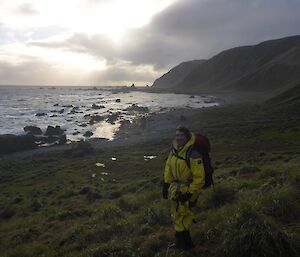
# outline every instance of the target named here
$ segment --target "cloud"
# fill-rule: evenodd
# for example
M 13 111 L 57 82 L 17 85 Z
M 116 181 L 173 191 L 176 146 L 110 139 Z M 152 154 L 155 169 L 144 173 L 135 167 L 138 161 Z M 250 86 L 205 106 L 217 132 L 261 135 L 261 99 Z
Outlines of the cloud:
M 54 36 L 56 30 L 54 26 L 50 38 L 46 35 L 42 37 L 38 37 L 43 28 L 36 29 L 35 37 L 28 38 L 24 44 L 31 49 L 43 49 L 52 53 L 56 51 L 63 54 L 71 53 L 89 57 L 105 62 L 105 69 L 97 69 L 97 67 L 88 74 L 84 74 L 83 78 L 100 83 L 119 83 L 139 81 L 143 83 L 150 83 L 158 76 L 180 62 L 188 60 L 209 58 L 221 51 L 236 46 L 253 44 L 270 39 L 299 34 L 300 22 L 300 1 L 296 0 L 177 0 L 164 9 L 152 16 L 148 24 L 141 27 L 128 29 L 121 37 L 116 39 L 106 34 L 96 32 L 72 31 L 71 35 L 58 39 Z M 101 5 L 105 6 L 106 0 L 90 0 L 85 2 L 86 8 Z M 29 67 L 34 68 L 35 58 Z M 5 75 L 3 72 L 1 78 L 4 82 Z M 0 26 L 0 32 L 5 28 Z M 5 33 L 7 38 L 10 33 Z M 61 28 L 62 33 L 66 32 Z
M 159 68 L 169 67 L 183 60 L 208 58 L 222 50 L 237 46 L 257 43 L 266 40 L 300 33 L 300 16 L 298 15 L 300 10 L 300 1 L 294 0 L 250 0 L 189 0 L 185 1 L 181 1 L 155 16 L 150 26 L 142 30 L 133 31 L 127 36 L 131 41 L 129 45 L 136 47 L 127 49 L 128 51 L 124 52 L 125 57 L 136 63 L 145 63 L 152 64 Z
M 157 69 L 163 69 L 168 68 L 183 60 L 208 58 L 222 50 L 240 45 L 253 44 L 269 39 L 286 36 L 299 33 L 300 21 L 300 2 L 295 0 L 255 0 L 251 1 L 241 0 L 187 0 L 178 2 L 156 15 L 148 26 L 137 29 L 133 29 L 126 33 L 119 46 L 112 39 L 103 35 L 87 35 L 83 33 L 76 34 L 63 42 L 43 43 L 39 46 L 52 47 L 62 47 L 66 50 L 73 51 L 81 51 L 110 60 L 118 59 L 132 62 L 137 65 L 143 64 L 152 65 Z
M 23 15 L 37 15 L 38 13 L 38 12 L 34 7 L 32 4 L 28 3 L 24 3 L 20 5 L 16 8 L 16 12 Z

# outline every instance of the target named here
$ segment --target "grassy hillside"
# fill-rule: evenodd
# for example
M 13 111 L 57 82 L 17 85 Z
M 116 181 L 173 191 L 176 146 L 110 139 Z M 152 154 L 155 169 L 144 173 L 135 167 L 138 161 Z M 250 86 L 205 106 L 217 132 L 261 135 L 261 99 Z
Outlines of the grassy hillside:
M 250 256 L 249 251 L 253 256 L 299 256 L 300 230 L 299 224 L 300 156 L 300 114 L 294 108 L 266 109 L 262 106 L 250 105 L 236 105 L 224 107 L 217 107 L 196 112 L 193 121 L 185 121 L 194 129 L 198 128 L 212 140 L 212 154 L 215 170 L 215 188 L 204 191 L 197 204 L 198 222 L 191 231 L 196 245 L 194 249 L 185 254 L 172 248 L 174 233 L 169 216 L 168 202 L 162 200 L 160 186 L 165 159 L 169 150 L 169 142 L 172 137 L 137 145 L 94 150 L 87 144 L 81 144 L 75 149 L 64 152 L 23 158 L 3 159 L 0 163 L 1 202 L 0 215 L 0 257 L 27 256 L 69 256 L 76 257 L 129 256 Z M 153 159 L 144 158 L 145 154 L 157 156 Z
M 184 62 L 171 69 L 170 71 L 165 74 L 164 74 L 159 78 L 155 80 L 152 86 L 155 88 L 156 87 L 160 88 L 161 89 L 165 89 L 175 87 L 191 72 L 197 67 L 205 62 L 205 60 L 194 60 L 192 61 Z
M 287 105 L 300 103 L 300 84 L 296 86 L 295 86 L 274 97 L 273 97 L 267 101 L 267 104 L 272 105 Z
M 296 84 L 300 83 L 300 36 L 294 36 L 285 38 L 263 42 L 257 45 L 251 46 L 244 46 L 231 49 L 221 52 L 204 63 L 199 65 L 183 78 L 182 78 L 175 84 L 172 90 L 178 92 L 197 92 L 201 93 L 208 92 L 222 92 L 226 91 L 235 92 L 254 92 L 259 93 L 268 92 L 274 94 L 279 91 L 290 87 Z M 164 81 L 161 79 L 155 82 L 156 88 L 164 88 Z

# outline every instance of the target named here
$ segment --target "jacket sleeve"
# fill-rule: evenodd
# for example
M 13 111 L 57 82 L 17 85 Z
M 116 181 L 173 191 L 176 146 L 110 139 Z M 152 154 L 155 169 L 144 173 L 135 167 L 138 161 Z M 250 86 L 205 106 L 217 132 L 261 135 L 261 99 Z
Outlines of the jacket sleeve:
M 189 187 L 188 191 L 192 194 L 191 198 L 191 202 L 192 201 L 196 200 L 201 190 L 205 183 L 205 174 L 204 167 L 201 154 L 195 151 L 196 152 L 192 152 L 190 158 L 190 167 L 192 175 L 192 178 L 193 180 Z
M 171 169 L 171 158 L 172 154 L 171 151 L 167 159 L 164 172 L 164 182 L 167 183 L 171 184 L 174 180 Z

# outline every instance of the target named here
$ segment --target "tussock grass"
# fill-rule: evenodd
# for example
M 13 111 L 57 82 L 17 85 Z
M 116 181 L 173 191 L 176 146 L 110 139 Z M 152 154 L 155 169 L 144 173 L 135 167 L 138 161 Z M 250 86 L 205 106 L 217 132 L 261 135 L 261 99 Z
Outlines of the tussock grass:
M 115 257 L 138 256 L 165 256 L 169 244 L 174 242 L 174 232 L 169 211 L 169 202 L 161 199 L 161 182 L 165 159 L 169 150 L 169 141 L 157 141 L 146 144 L 129 145 L 116 148 L 97 150 L 91 149 L 91 145 L 83 143 L 63 154 L 52 154 L 0 161 L 0 257 L 58 257 L 84 257 L 111 256 Z M 212 141 L 212 158 L 217 167 L 215 171 L 215 188 L 203 191 L 196 207 L 197 224 L 193 226 L 191 231 L 195 244 L 195 249 L 184 255 L 170 247 L 168 257 L 187 256 L 205 256 L 209 257 L 234 256 L 254 257 L 259 256 L 299 256 L 300 234 L 299 224 L 300 160 L 299 138 L 293 138 L 295 133 L 287 128 L 282 129 L 286 135 L 278 137 L 273 142 L 271 137 L 262 134 L 266 128 L 264 123 L 249 122 L 249 119 L 265 119 L 269 114 L 258 107 L 243 106 L 243 108 L 231 106 L 226 109 L 204 110 L 200 120 L 206 122 L 201 129 Z M 286 113 L 276 113 L 268 122 L 279 131 L 281 124 L 278 117 L 286 118 Z M 145 162 L 143 156 L 150 154 L 158 155 L 155 159 Z M 97 162 L 105 163 L 105 168 L 95 166 Z M 112 161 L 111 156 L 117 156 L 117 161 Z M 276 124 L 272 123 L 272 118 L 276 118 Z M 105 176 L 100 172 L 108 172 Z
M 297 257 L 297 252 L 293 243 L 287 235 L 264 217 L 251 208 L 245 208 L 233 216 L 224 224 L 222 236 L 224 253 L 226 257 L 247 256 L 255 257 L 268 256 L 273 257 L 284 256 Z

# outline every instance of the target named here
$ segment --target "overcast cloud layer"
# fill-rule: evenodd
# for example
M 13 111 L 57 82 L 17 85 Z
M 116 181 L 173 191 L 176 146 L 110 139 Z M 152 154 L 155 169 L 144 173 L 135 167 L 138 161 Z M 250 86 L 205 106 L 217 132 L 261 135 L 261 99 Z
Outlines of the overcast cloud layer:
M 84 5 L 78 0 L 74 2 L 78 3 L 78 9 L 68 9 L 69 1 L 56 1 L 57 17 L 53 9 L 53 4 L 45 9 L 43 13 L 41 3 L 46 1 L 14 1 L 14 6 L 8 6 L 8 1 L 0 1 L 0 84 L 12 84 L 57 85 L 61 84 L 78 85 L 127 85 L 133 82 L 139 85 L 151 84 L 157 77 L 182 61 L 194 59 L 206 59 L 225 49 L 241 45 L 255 44 L 265 40 L 293 35 L 300 34 L 300 0 L 165 0 L 144 0 L 144 7 L 141 1 L 130 0 L 124 1 L 92 0 L 84 1 Z M 97 19 L 98 11 L 103 19 Z M 44 12 L 49 8 L 49 14 Z M 104 16 L 110 11 L 111 15 Z

